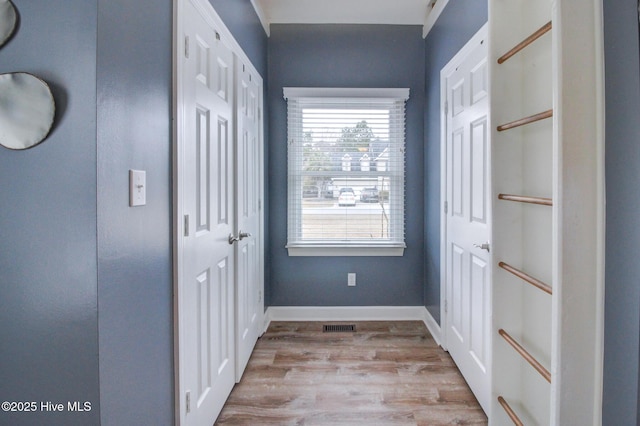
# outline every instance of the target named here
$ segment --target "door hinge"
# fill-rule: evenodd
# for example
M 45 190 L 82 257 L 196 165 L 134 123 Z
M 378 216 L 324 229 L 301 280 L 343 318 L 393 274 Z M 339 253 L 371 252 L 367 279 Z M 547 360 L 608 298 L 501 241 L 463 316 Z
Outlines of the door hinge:
M 184 215 L 184 235 L 185 237 L 189 236 L 189 215 Z
M 262 300 L 262 291 L 260 290 L 258 294 L 259 298 L 258 296 L 258 302 L 259 304 Z
M 191 409 L 191 395 L 190 391 L 187 391 L 185 400 L 186 412 L 187 414 L 190 413 Z
M 444 213 L 447 214 L 448 212 L 448 201 L 445 201 L 444 204 Z
M 446 299 L 444 302 L 444 307 L 445 315 L 448 311 L 448 304 Z
M 445 108 L 445 115 L 449 114 L 448 113 L 448 101 L 445 101 L 444 110 Z
M 185 36 L 184 54 L 187 59 L 189 58 L 189 36 Z

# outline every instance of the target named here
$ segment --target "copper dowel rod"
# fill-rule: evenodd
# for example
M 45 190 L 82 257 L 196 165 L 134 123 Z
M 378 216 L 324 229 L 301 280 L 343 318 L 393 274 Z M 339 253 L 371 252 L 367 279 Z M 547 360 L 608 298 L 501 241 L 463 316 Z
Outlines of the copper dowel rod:
M 498 396 L 498 401 L 501 405 L 507 414 L 514 423 L 517 426 L 524 426 L 524 425 L 517 415 L 502 396 Z
M 536 114 L 520 119 L 498 126 L 497 129 L 499 131 L 503 131 L 518 127 L 538 121 L 548 118 L 553 117 L 553 110 L 552 109 Z
M 532 285 L 545 292 L 551 295 L 552 293 L 552 288 L 548 285 L 541 281 L 503 262 L 499 262 L 499 266 L 509 272 Z
M 512 201 L 526 203 L 542 205 L 549 206 L 553 206 L 552 199 L 548 198 L 535 197 L 515 195 L 505 194 L 499 194 L 498 197 L 501 200 Z
M 550 21 L 531 35 L 524 40 L 498 59 L 498 64 L 501 64 L 532 43 L 546 33 L 551 30 L 552 26 L 552 22 Z
M 543 366 L 506 332 L 500 328 L 499 333 L 520 355 L 532 366 L 551 384 L 551 376 L 548 370 Z

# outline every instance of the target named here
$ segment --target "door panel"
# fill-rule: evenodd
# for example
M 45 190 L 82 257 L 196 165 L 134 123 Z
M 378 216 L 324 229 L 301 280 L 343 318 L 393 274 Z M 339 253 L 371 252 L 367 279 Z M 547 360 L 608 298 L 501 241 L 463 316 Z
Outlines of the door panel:
M 210 126 L 210 112 L 202 107 L 197 107 L 196 114 L 196 189 L 197 197 L 196 220 L 197 232 L 210 231 L 210 213 L 211 195 L 210 178 L 211 170 L 210 155 L 211 149 Z
M 452 136 L 452 146 L 451 150 L 452 166 L 452 171 L 451 182 L 453 193 L 451 198 L 452 202 L 452 210 L 453 214 L 460 217 L 464 216 L 464 180 L 465 175 L 464 164 L 464 129 L 460 128 L 455 131 Z
M 466 334 L 464 330 L 464 320 L 463 316 L 466 309 L 463 299 L 464 291 L 463 287 L 464 279 L 464 250 L 452 243 L 451 258 L 451 288 L 452 290 L 450 299 L 451 327 L 460 343 L 464 343 L 464 337 Z
M 260 174 L 262 169 L 260 163 L 260 134 L 261 118 L 258 108 L 261 98 L 262 88 L 258 78 L 249 71 L 247 66 L 239 61 L 236 63 L 237 117 L 237 128 L 238 142 L 236 158 L 238 173 L 237 193 L 238 233 L 243 232 L 251 235 L 236 243 L 237 249 L 237 269 L 238 275 L 236 293 L 236 337 L 237 362 L 236 369 L 236 380 L 239 381 L 262 329 L 262 317 L 263 307 L 261 291 L 262 283 L 260 276 L 261 268 L 257 241 L 261 239 L 260 218 Z
M 487 224 L 487 218 L 488 188 L 487 182 L 488 170 L 488 161 L 487 154 L 488 142 L 487 137 L 488 133 L 487 124 L 487 117 L 483 116 L 482 118 L 471 124 L 471 183 L 471 220 L 479 224 Z
M 489 157 L 490 146 L 488 127 L 488 89 L 486 60 L 487 56 L 486 43 L 479 43 L 463 58 L 456 57 L 459 62 L 449 64 L 451 72 L 445 79 L 448 108 L 446 119 L 446 199 L 451 208 L 446 215 L 446 247 L 452 247 L 446 252 L 445 291 L 445 331 L 447 348 L 485 411 L 489 409 L 490 389 L 490 375 L 488 370 L 490 365 L 490 336 L 489 332 L 491 263 L 489 252 L 477 246 L 489 242 L 491 218 L 490 214 Z
M 489 95 L 488 84 L 488 72 L 487 61 L 488 60 L 484 59 L 477 65 L 472 69 L 470 74 L 471 92 L 472 97 L 471 102 L 472 105 L 482 100 Z
M 489 330 L 488 317 L 484 314 L 487 306 L 488 296 L 488 285 L 487 281 L 488 275 L 488 265 L 484 260 L 477 256 L 471 254 L 471 267 L 470 284 L 469 288 L 470 292 L 470 316 L 473 320 L 471 321 L 470 346 L 470 352 L 479 367 L 482 371 L 486 371 L 485 364 L 487 360 L 487 356 L 486 352 L 487 346 L 487 330 Z
M 182 149 L 178 154 L 180 201 L 184 218 L 179 289 L 180 402 L 180 418 L 183 424 L 196 426 L 213 424 L 235 382 L 234 297 L 235 269 L 235 252 L 228 242 L 228 236 L 235 229 L 234 194 L 234 148 L 228 123 L 233 123 L 232 91 L 229 78 L 221 77 L 220 64 L 232 64 L 232 53 L 190 1 L 184 1 L 184 19 L 190 24 L 185 26 L 184 40 L 191 40 L 189 52 L 181 59 L 183 72 L 181 84 L 182 103 L 177 110 L 182 112 Z M 216 83 L 226 79 L 229 83 L 221 90 Z M 219 94 L 226 94 L 226 99 Z
M 207 270 L 196 278 L 197 296 L 198 305 L 197 318 L 198 331 L 197 334 L 198 339 L 197 343 L 198 365 L 198 401 L 204 400 L 212 385 L 213 380 L 213 376 L 212 372 L 214 363 L 211 341 L 211 333 L 207 319 L 212 315 L 210 302 L 211 296 L 211 271 Z
M 214 423 L 236 381 L 240 379 L 263 325 L 263 245 L 262 232 L 263 220 L 261 203 L 262 185 L 262 80 L 248 61 L 244 65 L 238 57 L 246 58 L 237 45 L 235 54 L 227 41 L 235 44 L 207 0 L 178 0 L 175 63 L 177 72 L 175 176 L 176 210 L 176 313 L 178 404 L 177 418 L 180 425 L 210 425 Z M 231 236 L 240 236 L 240 230 L 245 237 L 234 243 Z

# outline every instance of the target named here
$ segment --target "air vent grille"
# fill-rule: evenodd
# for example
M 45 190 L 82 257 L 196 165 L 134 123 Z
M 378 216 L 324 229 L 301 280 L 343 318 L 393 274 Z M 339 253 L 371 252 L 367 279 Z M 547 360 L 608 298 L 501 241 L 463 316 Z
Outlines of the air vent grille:
M 329 325 L 323 325 L 323 332 L 355 332 L 356 328 L 355 324 L 333 324 Z

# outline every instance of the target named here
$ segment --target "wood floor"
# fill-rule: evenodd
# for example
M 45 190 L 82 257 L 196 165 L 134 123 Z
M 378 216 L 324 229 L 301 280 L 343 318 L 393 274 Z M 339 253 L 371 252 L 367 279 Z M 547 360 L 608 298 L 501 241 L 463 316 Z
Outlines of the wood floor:
M 259 339 L 242 380 L 235 387 L 215 425 L 369 425 L 487 425 L 486 417 L 449 355 L 438 347 L 421 321 L 401 322 L 348 322 L 356 325 L 356 332 L 322 333 L 322 325 L 331 323 L 307 322 L 273 322 L 266 333 Z

